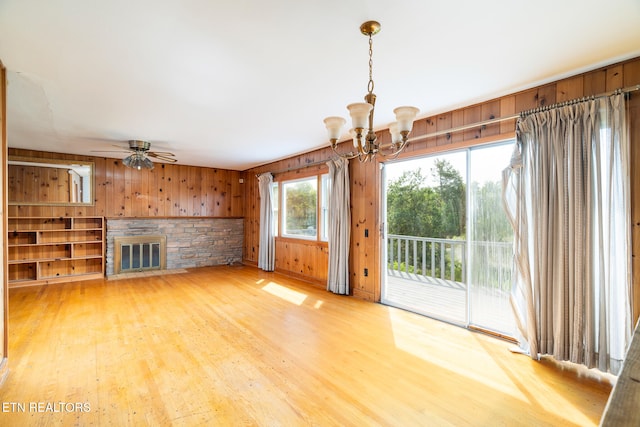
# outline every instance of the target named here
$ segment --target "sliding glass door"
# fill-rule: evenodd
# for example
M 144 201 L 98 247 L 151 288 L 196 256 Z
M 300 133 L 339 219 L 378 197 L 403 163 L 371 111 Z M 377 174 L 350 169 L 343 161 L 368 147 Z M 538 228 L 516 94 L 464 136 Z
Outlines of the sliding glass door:
M 515 330 L 509 304 L 512 264 L 511 230 L 502 207 L 501 196 L 501 171 L 508 164 L 513 145 L 513 141 L 504 143 L 386 164 L 384 170 L 384 200 L 386 233 L 385 258 L 386 273 L 383 285 L 382 302 L 463 326 L 472 326 L 511 336 Z
M 469 291 L 469 324 L 510 336 L 515 334 L 515 325 L 510 303 L 510 293 L 512 282 L 513 260 L 513 231 L 504 211 L 502 200 L 501 172 L 508 164 L 514 145 L 512 143 L 471 149 L 468 152 L 469 183 L 468 188 L 468 236 L 467 240 L 469 261 L 468 277 Z

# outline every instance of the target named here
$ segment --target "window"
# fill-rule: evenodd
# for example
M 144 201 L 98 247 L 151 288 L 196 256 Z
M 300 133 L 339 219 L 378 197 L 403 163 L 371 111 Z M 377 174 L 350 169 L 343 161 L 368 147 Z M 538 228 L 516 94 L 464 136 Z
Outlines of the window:
M 284 236 L 313 239 L 317 238 L 317 191 L 317 177 L 287 182 L 282 183 L 282 235 Z
M 328 210 L 329 194 L 330 182 L 328 173 L 321 176 L 321 229 L 321 240 L 328 241 Z
M 294 180 L 286 180 L 274 184 L 273 192 L 274 196 L 274 219 L 280 227 L 279 234 L 277 229 L 275 234 L 283 237 L 327 241 L 328 237 L 328 196 L 329 182 L 328 173 Z M 282 197 L 278 198 L 279 192 Z

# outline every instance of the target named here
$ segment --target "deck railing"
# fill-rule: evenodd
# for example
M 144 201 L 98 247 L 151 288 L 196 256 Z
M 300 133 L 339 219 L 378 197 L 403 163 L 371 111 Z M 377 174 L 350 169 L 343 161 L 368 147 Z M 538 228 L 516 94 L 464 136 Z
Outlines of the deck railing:
M 397 235 L 388 235 L 388 270 L 461 282 L 465 281 L 466 267 L 466 241 L 456 240 Z
M 431 238 L 389 234 L 387 238 L 388 268 L 390 272 L 404 273 L 459 282 L 466 282 L 468 269 L 467 260 L 467 242 L 462 240 Z M 510 283 L 512 245 L 508 243 L 479 241 L 473 241 L 471 247 L 479 264 L 474 269 L 476 278 L 486 286 L 495 287 L 503 287 L 505 282 Z

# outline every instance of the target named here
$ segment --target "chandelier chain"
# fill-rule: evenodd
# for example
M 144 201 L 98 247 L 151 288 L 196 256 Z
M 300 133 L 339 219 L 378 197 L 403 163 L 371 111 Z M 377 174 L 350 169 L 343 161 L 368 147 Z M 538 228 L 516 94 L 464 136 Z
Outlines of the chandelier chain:
M 372 34 L 369 34 L 369 73 L 368 92 L 369 94 L 373 93 L 374 85 L 373 79 L 372 76 L 372 72 L 373 58 L 372 60 L 373 52 L 373 47 Z

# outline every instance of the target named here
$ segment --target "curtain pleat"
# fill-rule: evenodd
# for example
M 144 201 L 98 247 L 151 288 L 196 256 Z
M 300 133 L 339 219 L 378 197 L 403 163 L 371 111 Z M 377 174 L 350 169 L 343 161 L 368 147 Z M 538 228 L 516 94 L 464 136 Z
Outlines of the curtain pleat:
M 629 174 L 629 149 L 626 134 L 624 95 L 616 95 L 534 113 L 517 122 L 518 143 L 510 167 L 503 172 L 503 197 L 506 211 L 514 230 L 514 247 L 516 272 L 511 301 L 517 321 L 522 349 L 535 358 L 546 355 L 614 373 L 618 372 L 632 331 L 631 318 L 631 258 Z
M 274 232 L 272 200 L 272 190 L 273 176 L 269 173 L 263 173 L 258 178 L 259 183 L 260 207 L 260 231 L 259 240 L 258 267 L 266 271 L 273 271 L 275 267 L 275 253 Z
M 328 250 L 329 254 L 327 290 L 337 294 L 349 294 L 349 251 L 351 226 L 348 160 L 341 158 L 327 162 L 329 169 L 329 178 L 331 187 L 328 208 Z

